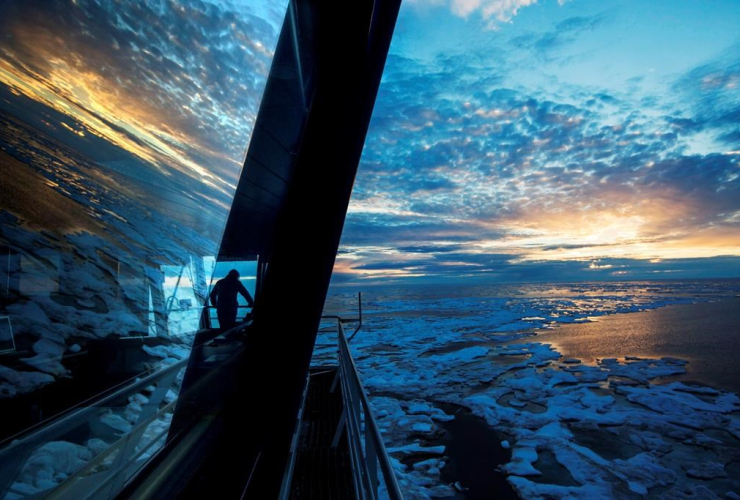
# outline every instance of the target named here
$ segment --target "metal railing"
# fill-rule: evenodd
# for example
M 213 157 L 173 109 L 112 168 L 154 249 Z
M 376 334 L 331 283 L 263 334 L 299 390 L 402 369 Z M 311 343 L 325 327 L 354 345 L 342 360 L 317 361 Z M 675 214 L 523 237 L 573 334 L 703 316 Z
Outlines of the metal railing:
M 218 323 L 218 317 L 212 315 L 212 312 L 217 311 L 217 306 L 205 305 L 203 309 L 205 313 L 203 316 L 205 323 L 203 326 L 207 329 L 212 329 L 217 327 L 214 323 Z M 253 306 L 243 305 L 237 305 L 237 323 L 247 320 L 251 311 L 253 310 Z M 249 310 L 242 317 L 241 312 L 245 310 Z M 217 324 L 220 329 L 221 324 Z
M 46 498 L 75 499 L 110 499 L 115 497 L 127 483 L 164 444 L 169 430 L 169 419 L 173 413 L 180 382 L 180 375 L 189 362 L 185 358 L 158 371 L 121 384 L 95 400 L 87 401 L 9 441 L 0 452 L 0 498 L 31 497 L 42 495 Z M 388 454 L 351 354 L 341 317 L 335 317 L 337 336 L 337 376 L 332 387 L 332 392 L 339 386 L 342 392 L 343 410 L 332 445 L 336 447 L 345 430 L 349 449 L 357 499 L 378 499 L 380 495 L 395 500 L 403 498 Z M 52 484 L 44 486 L 24 484 L 23 476 L 40 461 L 48 460 L 51 455 L 38 456 L 45 446 L 67 446 L 78 450 L 87 449 L 91 438 L 100 438 L 100 451 L 80 459 L 80 465 Z M 122 418 L 132 397 L 136 397 L 140 408 L 134 418 Z M 114 433 L 106 417 L 128 422 L 127 429 Z M 245 325 L 239 325 L 223 335 L 240 330 Z
M 71 410 L 49 422 L 27 435 L 14 440 L 0 452 L 0 498 L 29 496 L 42 493 L 48 498 L 111 498 L 117 494 L 125 482 L 164 441 L 168 429 L 167 420 L 174 409 L 175 400 L 166 401 L 168 392 L 176 387 L 177 377 L 186 366 L 187 360 L 182 360 L 133 382 L 96 401 Z M 42 485 L 34 481 L 30 470 L 54 456 L 55 449 L 68 448 L 73 453 L 84 453 L 85 444 L 76 442 L 75 436 L 82 436 L 89 443 L 91 438 L 97 438 L 105 449 L 90 459 L 78 470 L 73 471 L 59 483 Z M 141 408 L 132 424 L 123 417 L 126 407 L 133 396 L 139 396 Z M 110 423 L 118 422 L 125 427 L 130 425 L 130 429 L 117 436 Z M 111 436 L 116 436 L 111 444 L 99 438 L 104 437 L 110 440 Z M 84 463 L 85 457 L 81 456 L 77 460 Z
M 0 456 L 0 499 L 42 496 L 55 499 L 112 499 L 122 490 L 128 480 L 163 446 L 170 428 L 170 422 L 180 391 L 181 375 L 189 362 L 187 358 L 163 367 L 154 372 L 128 380 L 100 395 L 78 404 L 61 414 L 1 443 Z M 52 460 L 57 450 L 64 456 L 79 454 L 73 459 L 79 464 L 54 481 L 36 482 L 33 475 L 47 461 Z M 244 328 L 245 324 L 239 324 L 232 329 L 216 336 L 227 336 Z M 128 413 L 132 398 L 136 398 L 137 410 L 133 415 Z M 91 439 L 98 439 L 95 453 L 91 450 L 89 444 Z M 194 345 L 194 351 L 211 341 L 208 339 Z
M 379 465 L 387 496 L 392 500 L 399 500 L 403 498 L 391 463 L 366 393 L 363 387 L 355 364 L 351 354 L 341 318 L 337 318 L 338 351 L 338 374 L 334 384 L 339 383 L 342 393 L 344 407 L 332 446 L 337 446 L 344 430 L 346 429 L 354 478 L 355 495 L 359 499 L 379 499 L 380 478 L 377 471 Z

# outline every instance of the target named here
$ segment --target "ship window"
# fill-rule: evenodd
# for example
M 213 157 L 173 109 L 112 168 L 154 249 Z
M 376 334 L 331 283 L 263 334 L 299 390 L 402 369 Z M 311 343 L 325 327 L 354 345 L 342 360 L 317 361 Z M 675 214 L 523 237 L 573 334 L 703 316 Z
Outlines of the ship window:
M 212 269 L 211 275 L 212 277 L 209 286 L 209 293 L 220 279 L 225 278 L 230 271 L 235 269 L 239 274 L 239 280 L 244 286 L 252 298 L 256 297 L 257 283 L 257 279 L 258 259 L 234 261 L 230 260 L 226 261 L 216 261 L 212 258 L 206 260 L 206 267 Z M 237 321 L 245 321 L 252 310 L 243 296 L 237 295 L 238 306 L 237 317 Z M 209 303 L 208 312 L 208 319 L 212 328 L 220 328 L 216 308 Z
M 13 491 L 37 495 L 63 481 L 71 471 L 55 469 L 44 477 L 31 464 L 39 460 L 54 462 L 58 449 L 49 442 L 62 442 L 88 461 L 144 422 L 152 422 L 140 439 L 131 460 L 151 455 L 164 440 L 194 339 L 208 327 L 207 299 L 211 284 L 235 267 L 245 287 L 255 296 L 257 261 L 215 262 L 249 145 L 286 10 L 287 1 L 184 0 L 177 2 L 96 2 L 87 0 L 38 2 L 7 0 L 0 7 L 0 235 L 0 396 L 6 409 L 0 441 L 114 388 L 177 364 L 182 370 L 156 383 L 169 384 L 166 391 L 124 393 L 107 408 L 97 408 L 74 430 L 28 443 L 26 458 L 2 472 L 0 497 L 12 483 Z M 157 408 L 158 414 L 144 417 L 146 405 Z

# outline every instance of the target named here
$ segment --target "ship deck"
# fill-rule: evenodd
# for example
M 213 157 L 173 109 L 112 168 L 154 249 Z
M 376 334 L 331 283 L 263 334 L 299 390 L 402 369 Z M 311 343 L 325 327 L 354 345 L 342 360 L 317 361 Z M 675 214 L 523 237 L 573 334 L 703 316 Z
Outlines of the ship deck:
M 311 371 L 296 453 L 295 463 L 289 499 L 314 499 L 318 500 L 347 499 L 355 498 L 350 454 L 345 431 L 336 447 L 332 447 L 332 442 L 341 417 L 343 405 L 341 392 L 337 386 L 335 391 L 331 392 L 332 383 L 336 375 L 336 368 L 322 369 L 318 368 Z

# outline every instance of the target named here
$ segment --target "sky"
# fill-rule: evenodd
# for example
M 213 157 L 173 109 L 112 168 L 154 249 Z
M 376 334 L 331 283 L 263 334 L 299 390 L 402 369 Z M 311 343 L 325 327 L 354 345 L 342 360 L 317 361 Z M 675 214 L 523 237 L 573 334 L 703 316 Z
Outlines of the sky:
M 740 276 L 740 29 L 740 1 L 450 0 L 407 0 L 402 6 L 356 182 L 335 272 L 336 283 L 549 281 Z
M 286 7 L 285 2 L 213 0 L 38 0 L 2 0 L 0 14 L 0 107 L 103 164 L 133 171 L 133 163 L 146 165 L 148 176 L 167 176 L 169 182 L 182 182 L 182 188 L 199 190 L 227 210 L 236 187 Z
M 335 283 L 551 281 L 614 279 L 740 277 L 740 29 L 740 1 L 728 0 L 404 0 L 358 172 L 334 275 Z M 238 179 L 286 7 L 286 1 L 218 0 L 4 0 L 0 5 L 0 107 L 111 168 L 134 170 L 133 163 L 144 165 L 142 177 L 157 176 L 201 193 L 205 202 L 227 209 Z

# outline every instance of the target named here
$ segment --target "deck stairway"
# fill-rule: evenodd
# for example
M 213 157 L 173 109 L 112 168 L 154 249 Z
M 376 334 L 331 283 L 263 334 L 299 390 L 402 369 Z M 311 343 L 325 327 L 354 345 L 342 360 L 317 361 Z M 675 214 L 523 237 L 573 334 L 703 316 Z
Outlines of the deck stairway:
M 333 317 L 334 325 L 322 329 L 324 343 L 318 342 L 307 383 L 304 399 L 291 450 L 291 460 L 284 479 L 281 497 L 285 499 L 372 499 L 381 498 L 402 499 L 401 493 L 381 435 L 352 357 L 344 328 L 345 321 L 338 317 Z M 350 336 L 350 341 L 361 327 L 361 314 L 357 326 Z M 326 343 L 327 336 L 336 335 L 336 343 Z M 338 346 L 334 354 L 329 350 L 333 345 Z M 332 353 L 336 361 L 334 365 L 331 361 Z
M 341 420 L 343 408 L 341 391 L 331 391 L 337 368 L 321 369 L 311 369 L 296 447 L 294 451 L 294 464 L 289 489 L 286 493 L 287 498 L 313 500 L 355 499 L 351 457 L 346 435 L 343 431 L 337 443 L 333 442 Z

